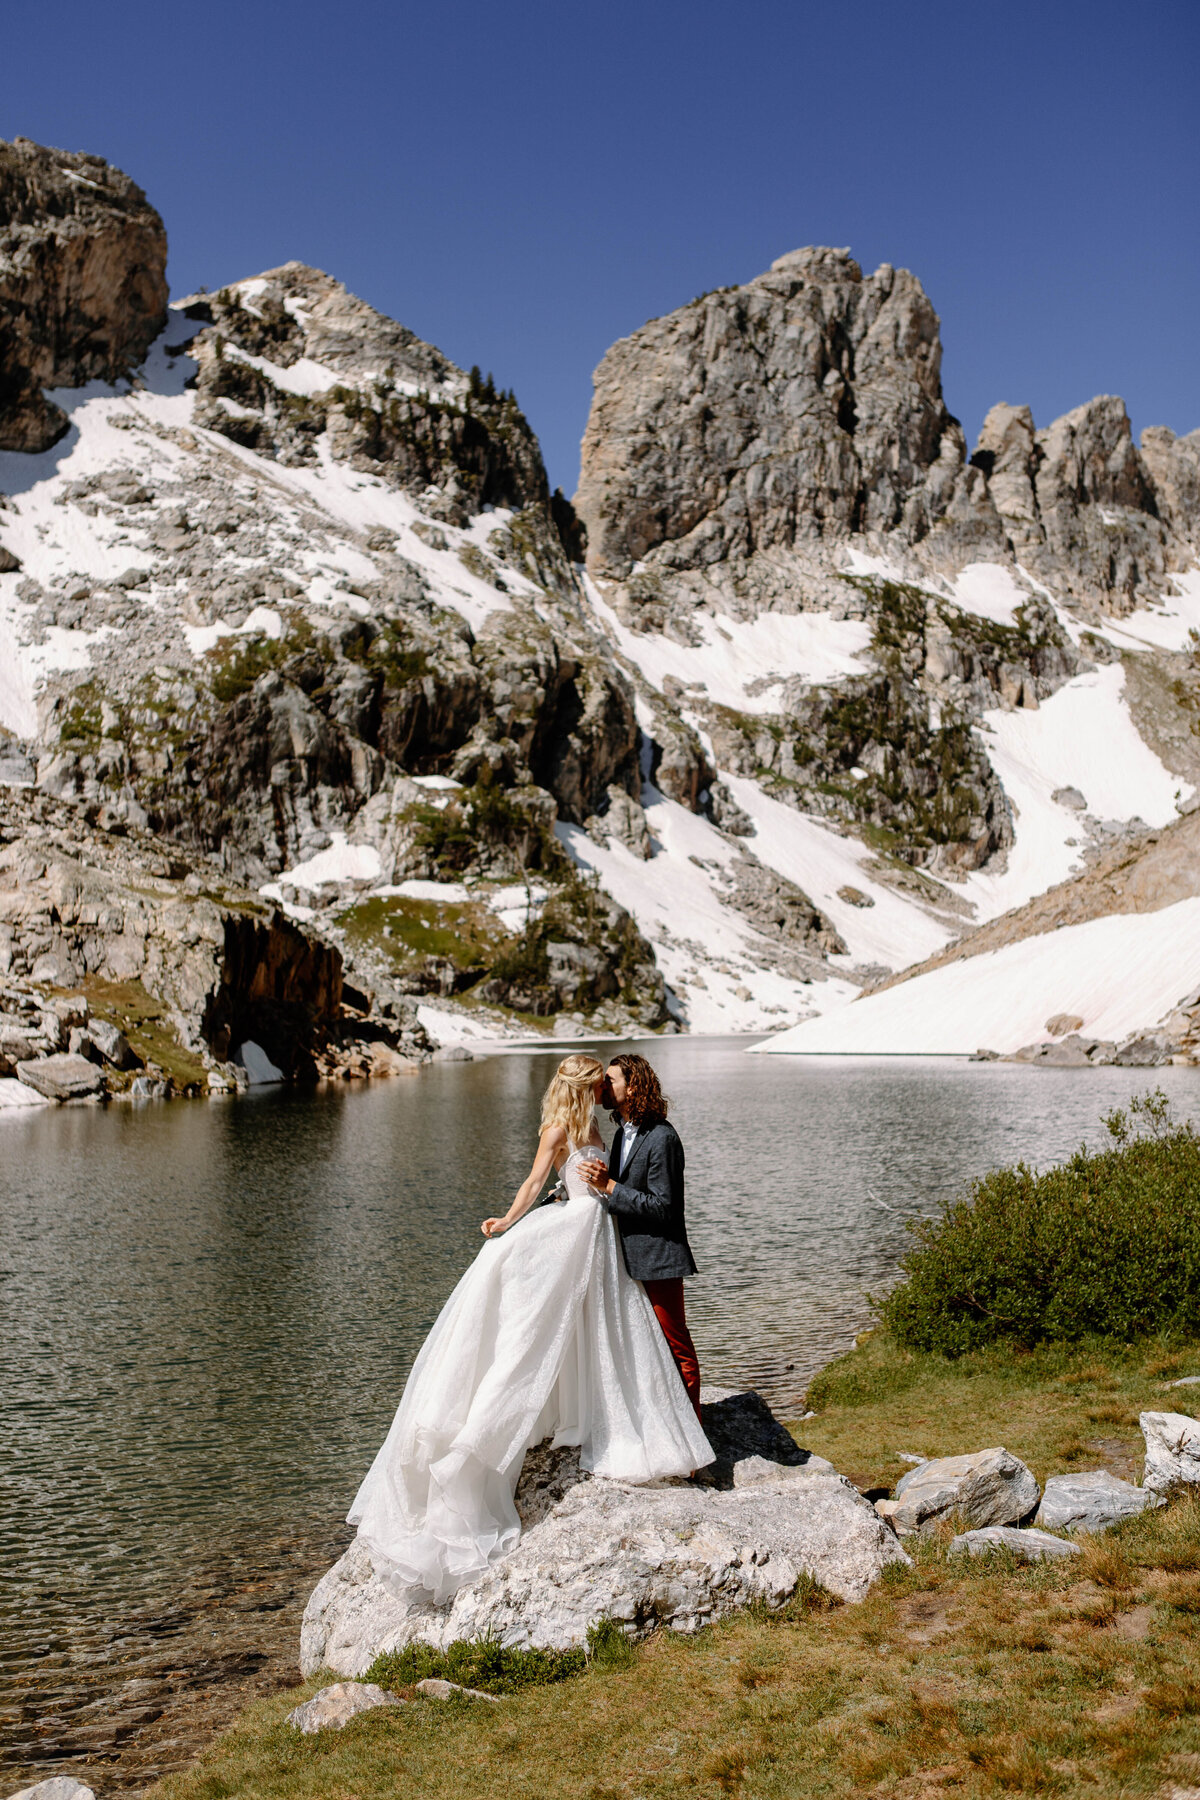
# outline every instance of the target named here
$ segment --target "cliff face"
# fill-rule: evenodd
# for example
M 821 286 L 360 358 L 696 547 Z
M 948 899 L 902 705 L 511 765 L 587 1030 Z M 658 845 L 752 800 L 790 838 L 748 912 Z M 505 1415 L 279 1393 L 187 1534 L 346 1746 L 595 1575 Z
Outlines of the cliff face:
M 941 394 L 939 320 L 915 276 L 886 264 L 866 279 L 847 251 L 808 248 L 784 257 L 744 287 L 716 290 L 614 345 L 597 370 L 575 506 L 588 531 L 588 567 L 597 579 L 624 584 L 619 599 L 628 615 L 674 586 L 683 605 L 713 588 L 733 604 L 795 608 L 828 596 L 827 580 L 851 547 L 888 556 L 909 576 L 951 575 L 980 559 L 1018 565 L 1096 613 L 1121 615 L 1162 592 L 1172 574 L 1195 561 L 1200 433 L 1182 440 L 1155 430 L 1139 452 L 1122 401 L 1102 396 L 1037 432 L 1027 407 L 994 407 L 971 457 Z
M 597 371 L 575 506 L 588 531 L 588 567 L 596 576 L 622 579 L 654 551 L 665 568 L 705 568 L 774 548 L 902 529 L 914 539 L 925 535 L 937 510 L 928 471 L 944 452 L 951 470 L 964 461 L 961 433 L 946 411 L 940 388 L 941 350 L 937 316 L 914 276 L 885 266 L 867 281 L 847 251 L 808 249 L 784 257 L 746 287 L 717 290 L 612 346 Z
M 66 415 L 40 393 L 44 387 L 75 387 L 94 378 L 110 381 L 138 366 L 166 319 L 166 235 L 161 219 L 132 180 L 97 157 L 46 149 L 21 138 L 0 145 L 0 450 L 39 451 L 54 443 L 67 429 Z
M 306 932 L 279 909 L 221 879 L 217 872 L 146 831 L 27 789 L 0 786 L 0 1076 L 11 1077 L 21 1062 L 68 1050 L 68 1028 L 102 1017 L 118 1024 L 136 1050 L 121 1053 L 109 1078 L 126 1087 L 140 1068 L 180 1089 L 226 1088 L 245 1081 L 244 1071 L 232 1060 L 250 1040 L 289 1078 L 304 1079 L 323 1073 L 389 1072 L 404 1057 L 420 1057 L 427 1045 L 412 1005 L 400 1002 L 370 1021 L 362 1016 L 363 995 L 346 991 L 338 948 Z M 101 1062 L 94 1045 L 83 1052 Z

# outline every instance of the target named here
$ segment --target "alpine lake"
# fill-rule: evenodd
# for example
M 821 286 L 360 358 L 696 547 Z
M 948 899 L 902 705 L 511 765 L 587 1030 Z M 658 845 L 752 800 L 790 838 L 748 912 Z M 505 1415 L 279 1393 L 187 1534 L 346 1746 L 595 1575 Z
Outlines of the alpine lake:
M 104 1795 L 135 1791 L 188 1759 L 255 1694 L 297 1680 L 299 1618 L 310 1588 L 350 1538 L 343 1516 L 394 1411 L 414 1353 L 480 1240 L 480 1219 L 503 1211 L 529 1168 L 542 1092 L 565 1045 L 432 1066 L 409 1078 L 313 1091 L 266 1089 L 236 1100 L 49 1109 L 0 1115 L 0 1759 L 8 1790 L 59 1772 L 91 1780 Z M 689 1314 L 707 1384 L 758 1388 L 785 1419 L 800 1415 L 807 1379 L 870 1323 L 869 1296 L 894 1280 L 909 1217 L 930 1215 L 975 1175 L 1020 1157 L 1040 1167 L 1104 1138 L 1102 1114 L 1159 1085 L 1182 1117 L 1200 1112 L 1200 1070 L 1062 1070 L 938 1060 L 747 1056 L 748 1040 L 674 1037 L 639 1046 L 655 1060 L 686 1147 L 689 1233 L 702 1274 L 688 1285 Z

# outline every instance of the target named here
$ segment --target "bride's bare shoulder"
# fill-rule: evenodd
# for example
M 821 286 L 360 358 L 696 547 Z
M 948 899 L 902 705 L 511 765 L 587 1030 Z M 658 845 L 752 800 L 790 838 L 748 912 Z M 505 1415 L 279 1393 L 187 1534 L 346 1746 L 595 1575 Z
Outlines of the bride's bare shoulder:
M 540 1135 L 539 1144 L 541 1148 L 556 1152 L 567 1145 L 567 1134 L 564 1126 L 555 1122 L 543 1128 Z

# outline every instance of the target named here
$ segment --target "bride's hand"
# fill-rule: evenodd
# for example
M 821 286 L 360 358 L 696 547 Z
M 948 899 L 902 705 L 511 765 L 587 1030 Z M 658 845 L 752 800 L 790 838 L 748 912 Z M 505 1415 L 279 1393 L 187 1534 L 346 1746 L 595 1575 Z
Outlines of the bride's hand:
M 484 1236 L 490 1238 L 500 1235 L 509 1228 L 510 1221 L 504 1218 L 493 1217 L 484 1220 L 480 1228 Z

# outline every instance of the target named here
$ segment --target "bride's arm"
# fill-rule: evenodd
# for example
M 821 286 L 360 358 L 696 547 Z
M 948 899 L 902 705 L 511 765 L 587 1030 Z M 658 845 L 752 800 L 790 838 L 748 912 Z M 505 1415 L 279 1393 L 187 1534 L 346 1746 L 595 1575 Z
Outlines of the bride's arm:
M 486 1237 L 498 1236 L 513 1225 L 530 1210 L 535 1203 L 554 1165 L 555 1159 L 566 1146 L 566 1132 L 561 1125 L 548 1126 L 541 1135 L 538 1148 L 530 1174 L 518 1190 L 511 1206 L 503 1217 L 486 1219 L 480 1227 Z

